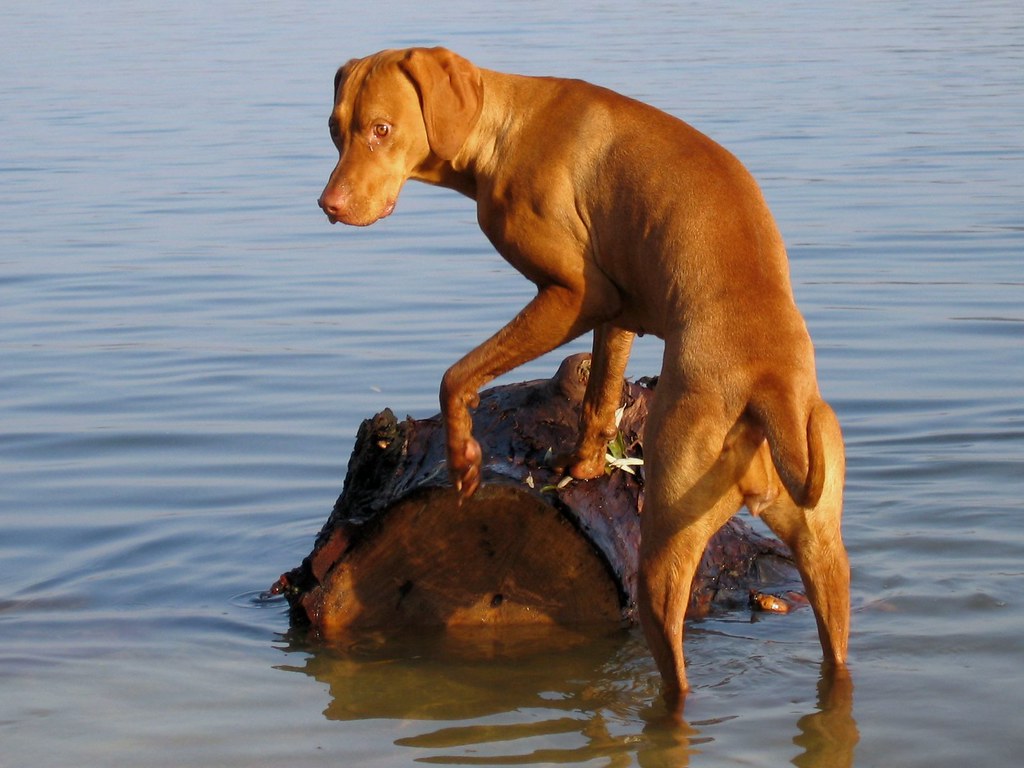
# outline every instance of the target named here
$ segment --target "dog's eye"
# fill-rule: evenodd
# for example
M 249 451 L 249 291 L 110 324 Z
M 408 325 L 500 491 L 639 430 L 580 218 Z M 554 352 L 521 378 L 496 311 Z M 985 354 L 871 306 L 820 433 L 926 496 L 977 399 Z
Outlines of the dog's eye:
M 387 124 L 376 124 L 373 128 L 373 133 L 375 138 L 382 139 L 386 138 L 390 132 L 390 126 Z

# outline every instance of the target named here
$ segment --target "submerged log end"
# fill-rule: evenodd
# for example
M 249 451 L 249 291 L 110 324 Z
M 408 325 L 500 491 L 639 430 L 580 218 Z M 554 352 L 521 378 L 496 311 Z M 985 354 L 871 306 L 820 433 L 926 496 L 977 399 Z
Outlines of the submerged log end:
M 453 489 L 430 488 L 410 494 L 393 505 L 362 535 L 358 546 L 332 570 L 312 596 L 321 631 L 329 635 L 339 631 L 401 626 L 442 626 L 543 623 L 564 624 L 617 621 L 621 618 L 621 598 L 615 581 L 590 544 L 559 511 L 530 494 L 510 485 L 488 484 L 460 506 Z

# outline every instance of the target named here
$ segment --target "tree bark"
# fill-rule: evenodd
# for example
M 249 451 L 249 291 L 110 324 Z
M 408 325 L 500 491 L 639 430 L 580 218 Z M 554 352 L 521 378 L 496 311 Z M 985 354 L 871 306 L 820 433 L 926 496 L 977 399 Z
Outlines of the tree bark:
M 474 415 L 474 430 L 484 450 L 483 481 L 478 493 L 460 505 L 446 475 L 443 424 L 439 415 L 428 419 L 400 421 L 387 409 L 360 425 L 341 495 L 303 564 L 282 576 L 270 591 L 287 595 L 293 621 L 329 638 L 363 630 L 433 627 L 451 631 L 470 626 L 622 624 L 636 621 L 639 522 L 643 506 L 643 467 L 612 468 L 595 480 L 565 482 L 548 467 L 549 456 L 572 450 L 589 368 L 589 354 L 567 357 L 554 378 L 496 387 L 482 393 Z M 786 546 L 733 517 L 710 542 L 694 581 L 687 618 L 703 616 L 716 608 L 746 607 L 752 591 L 790 589 L 800 582 Z M 624 383 L 618 443 L 620 458 L 642 459 L 642 433 L 656 379 Z

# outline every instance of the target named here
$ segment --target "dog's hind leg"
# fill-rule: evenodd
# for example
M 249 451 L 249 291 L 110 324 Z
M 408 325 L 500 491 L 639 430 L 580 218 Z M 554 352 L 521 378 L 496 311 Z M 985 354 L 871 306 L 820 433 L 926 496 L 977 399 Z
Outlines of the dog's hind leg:
M 746 437 L 747 426 L 726 412 L 724 404 L 715 396 L 687 395 L 674 399 L 681 389 L 662 379 L 658 384 L 644 442 L 646 488 L 641 520 L 639 606 L 641 623 L 664 682 L 664 696 L 671 713 L 679 715 L 688 689 L 683 648 L 684 621 L 694 574 L 711 536 L 736 512 L 744 500 L 737 481 L 761 443 Z
M 841 523 L 845 462 L 842 438 L 837 421 L 828 407 L 823 412 L 826 417 L 820 420 L 825 473 L 821 496 L 815 506 L 807 508 L 798 506 L 787 493 L 783 493 L 762 511 L 762 517 L 773 532 L 788 545 L 793 554 L 816 619 L 825 661 L 844 666 L 846 661 L 850 614 L 850 573 L 848 557 L 841 535 Z

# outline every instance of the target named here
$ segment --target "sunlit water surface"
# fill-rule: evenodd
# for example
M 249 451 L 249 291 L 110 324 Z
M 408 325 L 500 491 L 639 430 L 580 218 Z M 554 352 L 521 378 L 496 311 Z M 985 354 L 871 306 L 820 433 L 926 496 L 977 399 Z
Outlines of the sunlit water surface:
M 37 0 L 0 9 L 0 576 L 0 766 L 252 766 L 460 764 L 918 766 L 1018 766 L 1021 752 L 1024 531 L 1024 20 L 1017 2 L 858 3 L 839 11 L 796 4 L 629 3 L 344 3 L 328 11 L 297 4 L 108 2 L 98 6 Z M 347 651 L 314 648 L 288 636 L 284 605 L 258 601 L 259 593 L 306 554 L 337 493 L 359 421 L 386 406 L 422 417 L 433 413 L 443 369 L 512 316 L 531 294 L 530 286 L 495 256 L 477 229 L 472 205 L 453 193 L 409 185 L 393 217 L 367 230 L 328 227 L 314 201 L 335 159 L 325 126 L 335 66 L 383 47 L 442 43 L 493 69 L 584 77 L 648 101 L 692 122 L 735 151 L 759 177 L 789 244 L 795 289 L 818 346 L 820 381 L 846 428 L 849 464 L 845 530 L 853 564 L 852 686 L 819 701 L 819 652 L 809 612 L 752 621 L 744 612 L 693 624 L 687 643 L 694 691 L 681 728 L 662 722 L 654 667 L 637 632 L 615 633 L 578 649 L 509 660 L 455 658 L 423 643 Z M 635 350 L 631 376 L 657 372 L 660 345 L 645 338 Z M 561 353 L 527 366 L 511 379 L 549 376 Z

